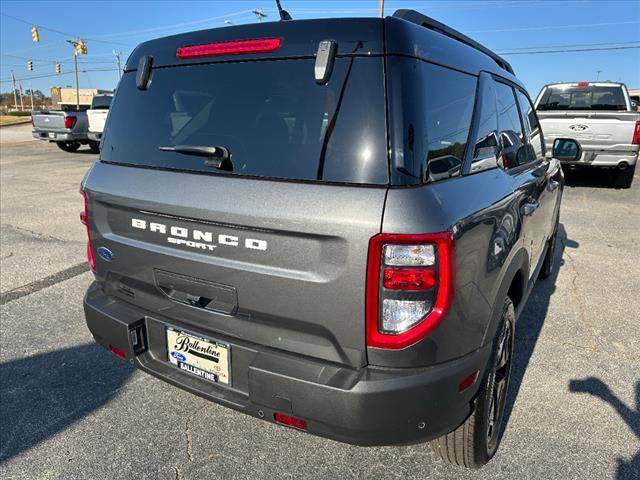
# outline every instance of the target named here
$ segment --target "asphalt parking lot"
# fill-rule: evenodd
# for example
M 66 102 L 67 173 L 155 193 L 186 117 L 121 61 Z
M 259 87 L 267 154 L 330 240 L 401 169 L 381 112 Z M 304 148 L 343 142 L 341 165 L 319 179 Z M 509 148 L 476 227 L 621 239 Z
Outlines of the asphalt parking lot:
M 553 276 L 538 283 L 517 326 L 516 356 L 508 410 L 509 423 L 500 450 L 492 462 L 480 471 L 469 472 L 439 463 L 426 445 L 374 448 L 349 446 L 259 421 L 203 400 L 139 372 L 95 345 L 84 323 L 81 299 L 92 277 L 85 263 L 85 231 L 78 218 L 82 200 L 77 190 L 84 173 L 97 158 L 85 148 L 73 155 L 30 137 L 30 125 L 0 128 L 1 282 L 0 371 L 0 475 L 3 479 L 142 478 L 167 479 L 260 478 L 454 478 L 627 479 L 640 477 L 640 168 L 631 190 L 611 189 L 607 175 L 597 172 L 569 176 L 561 213 L 561 243 Z

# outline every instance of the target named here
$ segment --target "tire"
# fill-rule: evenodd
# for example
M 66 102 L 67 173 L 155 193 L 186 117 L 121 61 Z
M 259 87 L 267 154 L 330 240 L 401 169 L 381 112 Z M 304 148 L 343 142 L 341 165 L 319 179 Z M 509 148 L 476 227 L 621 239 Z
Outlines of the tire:
M 99 144 L 99 142 L 93 141 L 89 141 L 89 146 L 92 153 L 100 153 Z
M 615 175 L 614 182 L 614 186 L 617 188 L 621 188 L 626 189 L 631 187 L 633 180 L 636 166 L 635 164 L 629 167 L 622 171 L 618 170 Z
M 472 469 L 480 468 L 488 462 L 496 453 L 502 436 L 502 424 L 507 396 L 514 342 L 515 314 L 514 306 L 511 300 L 507 297 L 502 305 L 502 317 L 498 333 L 494 341 L 493 351 L 488 369 L 477 397 L 474 403 L 472 413 L 462 425 L 452 432 L 430 442 L 435 454 L 447 463 Z
M 76 152 L 80 147 L 80 143 L 78 142 L 71 141 L 69 142 L 56 142 L 56 145 L 62 150 L 66 152 Z
M 557 241 L 558 227 L 559 218 L 557 218 L 555 224 L 553 233 L 551 237 L 548 241 L 548 248 L 544 259 L 543 264 L 539 273 L 539 278 L 544 279 L 548 278 L 551 274 L 553 270 L 555 261 L 555 250 Z

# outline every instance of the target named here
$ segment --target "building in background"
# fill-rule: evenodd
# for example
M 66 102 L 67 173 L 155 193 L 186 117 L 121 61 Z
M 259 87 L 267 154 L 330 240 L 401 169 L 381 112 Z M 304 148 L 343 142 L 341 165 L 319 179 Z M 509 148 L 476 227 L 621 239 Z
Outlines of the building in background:
M 52 87 L 51 92 L 52 108 L 62 110 L 76 110 L 77 101 L 76 100 L 76 88 L 70 88 Z M 90 108 L 92 100 L 95 95 L 99 95 L 107 93 L 112 93 L 112 90 L 85 88 L 81 88 L 79 91 L 79 100 L 80 110 L 85 110 Z

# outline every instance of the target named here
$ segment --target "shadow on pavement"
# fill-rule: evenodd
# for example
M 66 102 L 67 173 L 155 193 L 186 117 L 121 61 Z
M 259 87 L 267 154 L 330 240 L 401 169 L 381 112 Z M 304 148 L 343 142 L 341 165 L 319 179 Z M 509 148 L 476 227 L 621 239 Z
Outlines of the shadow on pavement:
M 616 170 L 610 169 L 588 168 L 571 171 L 565 168 L 563 170 L 565 174 L 565 187 L 586 187 L 601 188 L 616 189 L 615 180 Z
M 84 416 L 108 402 L 133 373 L 134 368 L 116 359 L 96 344 L 92 343 L 54 351 L 10 361 L 0 364 L 0 463 L 64 430 Z
M 604 382 L 597 378 L 593 377 L 580 380 L 571 380 L 569 383 L 569 391 L 576 393 L 586 393 L 599 398 L 610 405 L 620 416 L 622 420 L 626 423 L 640 441 L 640 381 L 637 382 L 635 388 L 635 410 L 629 407 L 616 396 Z M 617 459 L 618 464 L 616 480 L 627 480 L 640 478 L 640 449 L 631 460 L 627 461 L 621 457 Z
M 527 368 L 532 354 L 538 339 L 548 311 L 551 297 L 556 289 L 556 283 L 560 270 L 564 264 L 563 252 L 565 248 L 579 248 L 578 242 L 568 239 L 564 225 L 560 223 L 558 227 L 558 239 L 556 246 L 554 266 L 550 276 L 545 279 L 538 279 L 516 324 L 516 340 L 511 374 L 504 415 L 503 425 L 507 426 Z

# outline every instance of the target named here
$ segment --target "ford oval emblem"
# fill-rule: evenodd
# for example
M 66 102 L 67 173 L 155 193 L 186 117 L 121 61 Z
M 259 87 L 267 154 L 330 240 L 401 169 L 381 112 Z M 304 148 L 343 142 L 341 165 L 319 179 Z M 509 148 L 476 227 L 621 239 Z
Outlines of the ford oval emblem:
M 587 125 L 579 124 L 575 124 L 568 127 L 571 130 L 577 132 L 582 132 L 588 129 L 589 128 Z
M 177 360 L 181 362 L 185 362 L 186 361 L 186 357 L 181 353 L 174 351 L 172 353 L 171 351 L 171 356 Z
M 105 247 L 101 246 L 97 250 L 98 255 L 104 260 L 108 262 L 112 261 L 114 256 L 112 251 Z

